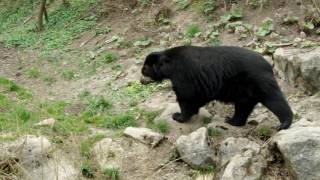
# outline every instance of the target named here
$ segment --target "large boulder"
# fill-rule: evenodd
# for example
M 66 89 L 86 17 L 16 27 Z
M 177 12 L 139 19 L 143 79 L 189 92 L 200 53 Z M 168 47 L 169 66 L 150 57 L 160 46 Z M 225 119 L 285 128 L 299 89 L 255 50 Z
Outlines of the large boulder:
M 213 154 L 213 153 L 210 148 L 207 141 L 208 137 L 207 130 L 205 127 L 202 127 L 188 135 L 188 136 L 183 135 L 178 138 L 176 142 L 176 146 L 182 160 L 184 161 L 192 167 L 196 169 L 201 168 L 206 168 L 213 164 L 214 159 Z
M 238 154 L 234 156 L 230 159 L 230 161 L 226 167 L 220 179 L 223 180 L 240 180 L 238 179 L 245 180 L 254 180 L 261 179 L 263 173 L 263 169 L 264 169 L 266 165 L 263 160 L 261 156 L 255 156 L 252 150 L 248 150 L 242 154 Z
M 289 84 L 304 88 L 313 92 L 320 89 L 320 46 L 315 48 L 310 50 L 310 49 L 283 48 L 278 48 L 273 55 L 275 65 L 275 69 L 276 69 L 279 76 L 289 82 Z
M 122 159 L 125 153 L 125 151 L 121 146 L 120 144 L 109 138 L 105 138 L 95 144 L 93 148 L 93 152 L 96 159 L 101 169 L 116 168 L 116 169 L 121 167 Z
M 308 179 L 313 180 L 320 179 L 320 127 L 315 127 L 309 126 L 311 123 L 305 120 L 301 120 L 298 124 L 294 125 L 291 129 L 281 131 L 275 136 L 273 140 L 279 150 L 283 156 L 285 161 L 287 165 L 291 170 L 292 174 L 296 179 L 303 180 Z
M 8 142 L 0 145 L 0 167 L 6 167 L 6 161 L 10 167 L 13 163 L 18 166 L 18 179 L 51 179 L 72 180 L 79 179 L 80 174 L 77 168 L 74 166 L 74 162 L 67 158 L 70 155 L 67 155 L 61 151 L 55 151 L 52 145 L 48 139 L 44 137 L 39 136 L 27 135 L 28 136 L 21 137 L 16 140 L 12 142 Z
M 219 161 L 222 166 L 226 163 L 233 157 L 238 154 L 241 154 L 248 150 L 250 150 L 255 154 L 261 153 L 260 152 L 260 145 L 255 142 L 245 138 L 238 138 L 230 137 L 221 142 L 219 151 L 218 155 L 219 157 Z
M 218 152 L 220 167 L 226 167 L 221 173 L 220 179 L 225 180 L 238 180 L 236 179 L 250 180 L 261 179 L 263 172 L 263 170 L 266 166 L 266 162 L 261 154 L 261 149 L 260 145 L 255 142 L 245 138 L 237 138 L 231 137 L 221 142 L 219 152 Z

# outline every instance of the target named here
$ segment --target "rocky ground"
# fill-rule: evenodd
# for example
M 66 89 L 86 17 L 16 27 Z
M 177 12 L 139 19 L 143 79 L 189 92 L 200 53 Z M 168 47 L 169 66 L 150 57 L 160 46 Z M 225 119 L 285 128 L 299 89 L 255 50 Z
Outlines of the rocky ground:
M 320 53 L 318 27 L 314 22 L 314 28 L 300 27 L 303 22 L 309 20 L 307 9 L 319 11 L 313 1 L 309 2 L 277 0 L 265 4 L 250 0 L 246 1 L 220 2 L 211 10 L 212 6 L 201 1 L 126 1 L 101 0 L 87 16 L 96 16 L 97 23 L 95 27 L 85 31 L 62 49 L 44 50 L 34 44 L 31 48 L 15 47 L 8 47 L 6 36 L 0 36 L 0 153 L 0 179 L 138 179 L 166 179 L 170 180 L 193 179 L 221 179 L 225 180 L 256 179 L 307 179 L 313 180 L 320 179 Z M 140 71 L 144 57 L 150 52 L 183 44 L 204 45 L 235 45 L 250 48 L 262 53 L 273 66 L 279 83 L 295 114 L 294 123 L 290 129 L 277 132 L 278 121 L 276 117 L 261 105 L 257 106 L 244 127 L 234 127 L 224 123 L 224 118 L 233 113 L 232 106 L 216 102 L 210 103 L 188 122 L 182 124 L 172 120 L 171 115 L 179 110 L 169 82 L 144 86 L 139 83 Z M 272 21 L 272 27 L 264 24 L 268 24 L 268 15 Z M 236 9 L 241 9 L 241 15 Z

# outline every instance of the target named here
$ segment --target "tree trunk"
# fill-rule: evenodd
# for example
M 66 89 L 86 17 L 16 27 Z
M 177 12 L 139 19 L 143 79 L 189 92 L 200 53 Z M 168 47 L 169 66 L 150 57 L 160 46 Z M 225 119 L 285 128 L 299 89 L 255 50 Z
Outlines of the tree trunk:
M 46 14 L 46 6 L 45 8 L 46 4 L 46 0 L 41 0 L 39 13 L 38 16 L 38 30 L 41 31 L 42 31 L 44 27 L 43 24 L 43 15 Z

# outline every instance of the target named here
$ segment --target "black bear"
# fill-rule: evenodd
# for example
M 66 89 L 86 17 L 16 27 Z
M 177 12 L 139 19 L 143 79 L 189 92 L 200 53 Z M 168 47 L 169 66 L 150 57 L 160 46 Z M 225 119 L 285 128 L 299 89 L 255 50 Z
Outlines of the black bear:
M 292 122 L 293 114 L 275 79 L 271 65 L 259 54 L 253 51 L 244 48 L 228 46 L 209 47 L 181 46 L 149 54 L 146 58 L 142 70 L 143 75 L 150 78 L 155 81 L 161 81 L 164 79 L 170 79 L 182 113 L 173 113 L 173 119 L 179 122 L 184 122 L 189 120 L 193 115 L 198 113 L 199 108 L 203 106 L 210 101 L 215 100 L 234 104 L 235 108 L 235 112 L 232 118 L 227 117 L 226 122 L 235 126 L 244 126 L 248 117 L 256 105 L 260 102 L 276 115 L 279 119 L 281 123 L 279 130 L 289 128 Z

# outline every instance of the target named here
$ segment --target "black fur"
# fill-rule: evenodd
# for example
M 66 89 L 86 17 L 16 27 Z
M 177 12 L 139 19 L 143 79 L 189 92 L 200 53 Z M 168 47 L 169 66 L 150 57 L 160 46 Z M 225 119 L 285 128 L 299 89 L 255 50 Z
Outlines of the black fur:
M 161 81 L 164 79 L 171 79 L 177 100 L 181 109 L 181 113 L 174 113 L 173 117 L 176 121 L 183 122 L 188 121 L 192 115 L 197 114 L 200 107 L 213 100 L 216 100 L 228 103 L 233 103 L 235 106 L 235 112 L 232 118 L 226 118 L 226 122 L 235 126 L 244 126 L 248 117 L 258 102 L 260 102 L 276 115 L 279 119 L 281 123 L 279 129 L 286 129 L 290 127 L 293 118 L 293 114 L 276 81 L 271 67 L 260 54 L 243 48 L 222 46 L 218 47 L 206 47 L 182 46 L 169 49 L 164 51 L 152 53 L 148 55 L 142 69 L 142 74 L 156 81 Z

